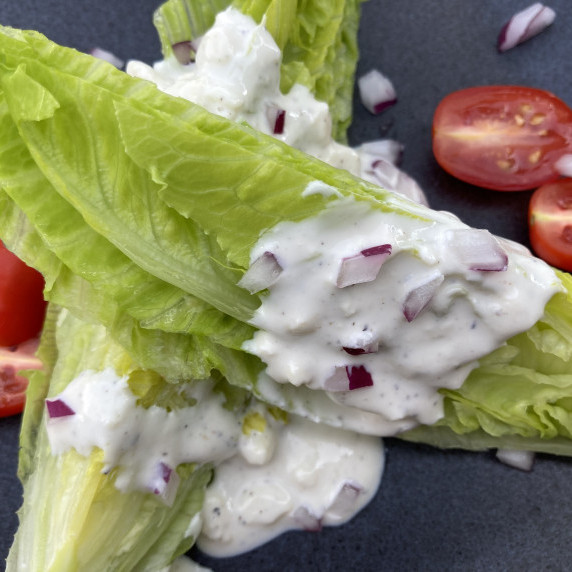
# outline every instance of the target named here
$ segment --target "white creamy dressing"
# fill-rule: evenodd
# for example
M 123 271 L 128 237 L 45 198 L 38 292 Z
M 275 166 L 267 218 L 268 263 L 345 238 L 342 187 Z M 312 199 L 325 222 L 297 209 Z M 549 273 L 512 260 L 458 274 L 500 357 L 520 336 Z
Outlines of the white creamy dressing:
M 252 549 L 291 529 L 319 530 L 322 526 L 342 524 L 350 519 L 371 500 L 378 488 L 383 468 L 383 449 L 378 438 L 316 424 L 311 421 L 292 415 L 289 423 L 271 422 L 263 433 L 253 432 L 241 440 L 241 455 L 237 455 L 220 465 L 208 490 L 202 512 L 203 528 L 198 541 L 199 549 L 218 557 L 235 555 Z
M 511 336 L 528 329 L 542 316 L 546 301 L 562 287 L 553 271 L 544 263 L 483 231 L 471 229 L 447 213 L 427 213 L 433 221 L 373 209 L 368 203 L 343 198 L 334 202 L 317 216 L 298 222 L 283 222 L 264 234 L 252 251 L 251 262 L 267 251 L 272 253 L 283 270 L 277 280 L 271 285 L 252 321 L 259 330 L 243 347 L 258 356 L 267 364 L 266 374 L 276 382 L 325 391 L 334 402 L 375 414 L 387 421 L 386 435 L 418 423 L 433 424 L 443 415 L 441 388 L 458 388 L 481 358 L 501 345 Z M 380 245 L 390 245 L 392 250 L 374 280 L 344 287 L 336 285 L 343 260 Z M 486 233 L 486 238 L 508 255 L 508 266 L 504 271 L 475 271 L 467 260 L 471 253 L 463 251 L 468 233 Z M 436 285 L 426 309 L 411 321 L 406 320 L 404 310 L 409 294 L 428 282 Z M 349 390 L 347 368 L 364 367 L 372 377 L 372 386 Z M 366 352 L 353 356 L 342 348 L 361 349 Z M 354 427 L 368 433 L 370 426 Z
M 52 454 L 61 454 L 72 448 L 87 457 L 95 447 L 103 451 L 104 473 L 114 470 L 116 487 L 124 492 L 137 490 L 156 494 L 170 506 L 176 496 L 179 480 L 176 469 L 181 463 L 212 463 L 217 467 L 215 481 L 207 490 L 203 511 L 190 520 L 185 536 L 196 538 L 204 551 L 217 556 L 236 554 L 253 548 L 290 529 L 314 529 L 322 525 L 338 525 L 350 519 L 369 502 L 377 490 L 383 469 L 383 449 L 379 439 L 339 429 L 332 429 L 295 416 L 284 419 L 269 411 L 265 404 L 256 402 L 245 411 L 231 412 L 223 407 L 224 397 L 212 391 L 212 380 L 201 381 L 182 388 L 187 398 L 196 400 L 195 405 L 170 411 L 154 405 L 146 409 L 136 404 L 137 399 L 130 391 L 126 376 L 119 376 L 110 367 L 102 371 L 86 371 L 77 376 L 60 394 L 49 399 L 64 403 L 73 413 L 65 416 L 48 418 L 46 426 Z M 194 563 L 182 561 L 176 566 L 190 566 Z M 165 476 L 164 467 L 171 469 Z
M 135 490 L 158 492 L 169 504 L 177 484 L 174 469 L 182 463 L 219 463 L 237 453 L 242 424 L 236 415 L 223 407 L 224 397 L 212 391 L 212 380 L 206 380 L 183 386 L 186 397 L 198 401 L 195 406 L 168 411 L 158 406 L 152 406 L 146 409 L 137 405 L 137 398 L 129 389 L 126 376 L 118 376 L 112 368 L 101 371 L 85 371 L 73 380 L 55 399 L 61 400 L 74 411 L 73 415 L 48 419 L 47 428 L 52 454 L 60 454 L 72 448 L 87 457 L 95 446 L 103 451 L 104 473 L 119 466 L 115 486 L 123 492 Z M 163 466 L 169 467 L 173 472 L 166 483 L 160 474 Z

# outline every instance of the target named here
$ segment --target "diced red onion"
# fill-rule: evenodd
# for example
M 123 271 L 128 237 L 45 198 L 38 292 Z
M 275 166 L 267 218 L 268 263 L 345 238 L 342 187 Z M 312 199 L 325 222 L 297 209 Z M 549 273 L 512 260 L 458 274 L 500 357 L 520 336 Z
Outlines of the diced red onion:
M 48 415 L 50 419 L 65 417 L 75 415 L 75 411 L 67 404 L 62 400 L 57 398 L 52 400 L 45 400 Z
M 554 10 L 539 3 L 535 3 L 527 8 L 513 15 L 500 31 L 497 42 L 498 51 L 503 52 L 514 47 L 538 34 L 553 23 L 556 15 Z
M 564 154 L 554 163 L 554 167 L 559 174 L 568 177 L 572 177 L 572 154 Z
M 389 79 L 382 74 L 379 70 L 374 69 L 358 79 L 358 87 L 362 104 L 373 114 L 378 114 L 388 107 L 396 103 L 397 99 L 396 92 L 393 85 Z
M 461 262 L 467 266 L 470 270 L 477 271 L 505 271 L 508 266 L 508 256 L 498 241 L 489 231 L 482 229 L 455 229 L 449 231 L 448 238 L 451 245 L 455 250 Z
M 177 473 L 172 467 L 161 461 L 155 465 L 153 474 L 148 485 L 148 490 L 154 494 L 161 497 L 166 504 L 171 505 L 176 495 L 180 479 Z
M 177 60 L 181 65 L 187 65 L 194 62 L 197 50 L 200 43 L 201 38 L 197 38 L 192 40 L 178 42 L 173 44 L 172 45 L 173 54 Z
M 351 355 L 359 355 L 375 353 L 379 350 L 379 343 L 376 341 L 369 344 L 367 344 L 362 347 L 357 347 L 343 346 L 342 349 L 347 353 Z
M 331 392 L 335 392 L 350 391 L 366 387 L 373 386 L 373 380 L 371 375 L 363 365 L 353 366 L 355 365 L 349 365 L 345 366 L 340 366 L 336 367 L 334 373 L 324 383 L 324 389 Z
M 363 487 L 357 483 L 345 482 L 341 488 L 336 497 L 328 509 L 328 513 L 332 515 L 341 518 L 353 513 L 358 497 L 363 492 Z
M 274 284 L 283 270 L 273 253 L 267 251 L 254 261 L 238 283 L 238 285 L 248 290 L 252 293 L 258 292 Z
M 440 272 L 436 272 L 427 276 L 407 293 L 403 306 L 403 313 L 407 321 L 411 322 L 420 315 L 423 310 L 428 307 L 433 297 L 444 279 L 444 277 Z
M 105 61 L 120 69 L 123 67 L 125 62 L 113 53 L 98 47 L 94 47 L 90 52 L 92 56 Z
M 362 250 L 361 254 L 366 257 L 371 257 L 379 255 L 391 255 L 392 248 L 390 244 L 382 244 L 367 248 Z
M 307 531 L 314 531 L 316 532 L 322 530 L 322 524 L 321 519 L 316 516 L 307 508 L 303 506 L 301 506 L 296 509 L 292 515 L 292 517 L 297 524 L 303 529 Z
M 169 466 L 162 462 L 158 463 L 158 479 L 155 487 L 153 490 L 154 494 L 161 494 L 164 490 L 168 484 L 171 478 L 172 470 Z
M 349 380 L 347 372 L 345 366 L 335 367 L 334 373 L 330 377 L 325 380 L 324 385 L 324 390 L 332 392 L 340 392 L 349 390 Z
M 266 109 L 266 114 L 269 125 L 274 135 L 279 135 L 283 133 L 285 124 L 286 114 L 285 110 L 274 105 L 268 105 Z
M 338 288 L 344 288 L 351 285 L 373 281 L 377 276 L 385 260 L 390 256 L 392 248 L 390 244 L 383 244 L 363 250 L 359 253 L 353 256 L 343 258 L 339 270 L 336 283 Z
M 533 467 L 535 456 L 534 452 L 530 451 L 509 450 L 505 449 L 499 449 L 496 454 L 497 458 L 503 463 L 515 468 L 525 471 L 531 471 Z
M 380 139 L 364 143 L 355 149 L 359 154 L 362 161 L 369 164 L 369 168 L 373 169 L 373 163 L 378 159 L 382 159 L 396 165 L 400 162 L 404 148 L 402 144 L 394 140 L 388 139 Z
M 416 181 L 393 164 L 383 159 L 379 158 L 373 164 L 370 172 L 375 183 L 386 189 L 400 194 L 420 204 L 428 205 L 427 199 L 423 191 Z
M 357 366 L 346 366 L 346 370 L 349 381 L 349 391 L 353 390 L 371 386 L 373 386 L 373 380 L 371 375 L 363 365 Z

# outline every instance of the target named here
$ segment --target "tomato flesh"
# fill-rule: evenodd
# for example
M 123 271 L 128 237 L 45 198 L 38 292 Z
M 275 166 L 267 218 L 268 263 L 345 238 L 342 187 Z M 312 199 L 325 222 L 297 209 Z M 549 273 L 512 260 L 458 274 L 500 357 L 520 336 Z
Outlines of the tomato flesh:
M 41 362 L 35 355 L 38 345 L 38 339 L 32 339 L 16 347 L 4 348 L 0 348 L 0 417 L 6 417 L 20 413 L 23 409 L 25 401 L 25 394 L 28 383 L 28 379 L 18 373 L 22 370 L 35 369 L 41 369 L 42 365 Z
M 38 335 L 41 330 L 45 316 L 46 304 L 43 297 L 44 280 L 41 274 L 28 266 L 11 252 L 0 242 L 0 346 L 15 346 Z
M 433 152 L 438 163 L 453 176 L 476 186 L 503 191 L 528 190 L 558 179 L 559 175 L 553 164 L 564 154 L 572 152 L 572 111 L 565 103 L 549 92 L 533 88 L 513 86 L 481 86 L 453 92 L 442 100 L 435 111 L 433 122 Z
M 540 187 L 533 193 L 529 206 L 529 234 L 532 248 L 537 255 L 550 264 L 563 270 L 572 271 L 572 179 L 566 178 Z

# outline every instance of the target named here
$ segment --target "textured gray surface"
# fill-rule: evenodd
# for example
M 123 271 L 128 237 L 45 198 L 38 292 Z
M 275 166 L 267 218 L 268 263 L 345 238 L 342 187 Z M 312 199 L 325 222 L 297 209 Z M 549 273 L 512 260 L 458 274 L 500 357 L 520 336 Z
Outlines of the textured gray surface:
M 492 454 L 437 451 L 389 440 L 385 479 L 375 501 L 347 526 L 317 533 L 292 533 L 256 551 L 231 560 L 213 560 L 194 553 L 196 557 L 219 572 L 247 570 L 275 571 L 304 570 L 320 571 L 483 570 L 568 570 L 572 561 L 572 545 L 569 532 L 572 519 L 572 467 L 569 461 L 546 457 L 539 458 L 532 473 L 525 474 L 498 464 Z M 423 185 L 433 207 L 452 211 L 472 225 L 527 243 L 526 214 L 529 193 L 498 193 L 477 189 L 456 181 L 437 167 L 430 151 L 430 129 L 433 110 L 442 97 L 453 90 L 478 84 L 511 83 L 547 88 L 572 104 L 572 76 L 570 69 L 572 6 L 567 0 L 555 0 L 549 4 L 559 12 L 553 28 L 513 51 L 500 55 L 495 50 L 496 35 L 507 17 L 529 3 L 516 0 L 371 0 L 363 7 L 360 72 L 377 66 L 393 80 L 399 99 L 398 104 L 375 119 L 356 102 L 354 124 L 350 132 L 352 144 L 379 137 L 381 131 L 405 144 L 403 167 Z M 150 18 L 157 3 L 153 0 L 124 0 L 88 2 L 4 0 L 0 5 L 0 23 L 39 30 L 58 42 L 85 51 L 98 44 L 124 58 L 136 57 L 151 62 L 160 55 Z M 0 558 L 5 558 L 17 521 L 14 513 L 20 502 L 20 491 L 15 477 L 18 419 L 0 420 L 0 489 L 3 501 L 0 508 Z

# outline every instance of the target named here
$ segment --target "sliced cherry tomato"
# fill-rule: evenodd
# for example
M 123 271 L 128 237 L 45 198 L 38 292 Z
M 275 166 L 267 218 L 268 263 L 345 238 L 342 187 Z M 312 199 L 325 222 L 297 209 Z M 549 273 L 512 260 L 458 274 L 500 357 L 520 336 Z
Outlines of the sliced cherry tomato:
M 532 248 L 539 257 L 554 266 L 567 271 L 572 271 L 572 179 L 565 178 L 541 187 L 534 192 L 529 205 L 529 233 Z
M 445 97 L 437 107 L 433 122 L 433 149 L 436 160 L 451 175 L 471 184 L 500 191 L 516 191 L 536 188 L 559 177 L 553 165 L 563 154 L 572 152 L 572 110 L 562 101 L 549 92 L 533 88 L 512 86 L 481 86 L 457 91 Z
M 0 348 L 0 417 L 5 417 L 16 414 L 21 412 L 24 406 L 25 400 L 25 394 L 28 384 L 28 380 L 17 372 L 22 370 L 33 369 L 41 369 L 42 365 L 41 362 L 35 355 L 38 345 L 38 339 L 32 339 L 16 347 L 4 348 Z
M 42 327 L 45 315 L 46 304 L 43 297 L 44 280 L 41 274 L 28 266 L 12 253 L 0 241 L 0 346 L 15 346 L 38 335 Z

